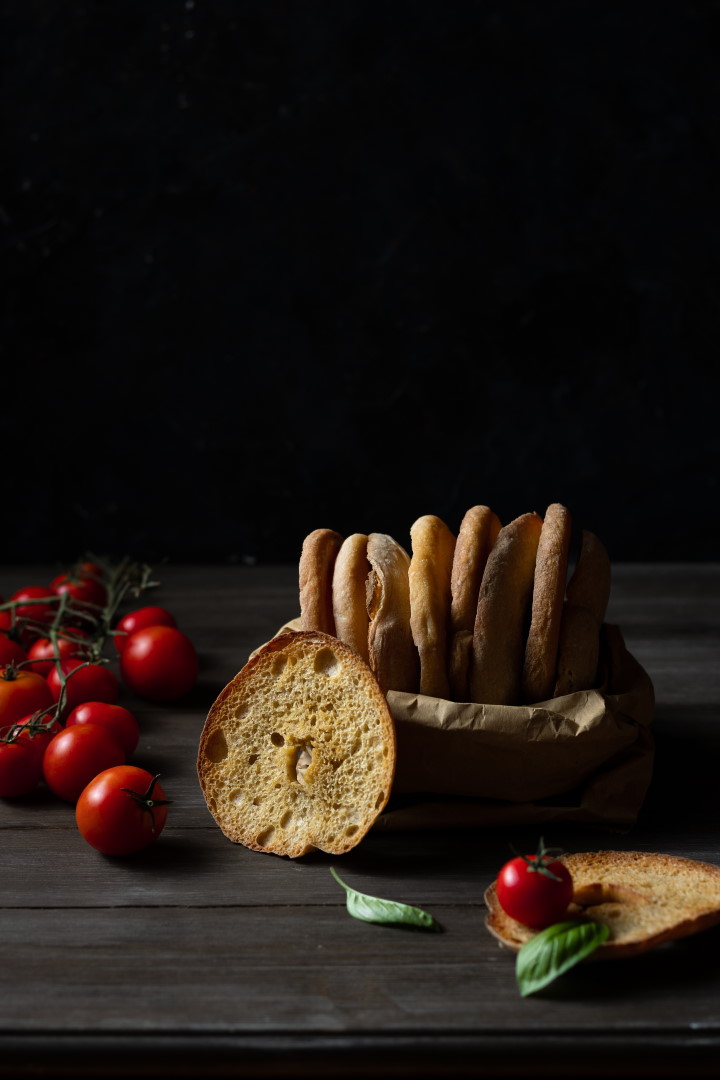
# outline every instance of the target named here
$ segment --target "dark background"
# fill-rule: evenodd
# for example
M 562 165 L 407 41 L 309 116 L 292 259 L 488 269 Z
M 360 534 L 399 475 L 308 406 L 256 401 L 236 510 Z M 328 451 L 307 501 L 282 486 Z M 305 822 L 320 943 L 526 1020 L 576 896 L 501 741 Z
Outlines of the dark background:
M 5 240 L 2 400 L 5 493 L 1 551 L 5 561 L 70 560 L 86 549 L 150 560 L 295 561 L 305 533 L 316 527 L 389 532 L 407 546 L 411 521 L 423 513 L 440 514 L 454 530 L 468 506 L 487 502 L 505 520 L 557 500 L 604 539 L 614 560 L 717 559 L 718 329 L 720 202 L 720 4 L 705 2 L 517 2 L 149 0 L 10 0 L 2 5 L 4 143 L 0 224 Z

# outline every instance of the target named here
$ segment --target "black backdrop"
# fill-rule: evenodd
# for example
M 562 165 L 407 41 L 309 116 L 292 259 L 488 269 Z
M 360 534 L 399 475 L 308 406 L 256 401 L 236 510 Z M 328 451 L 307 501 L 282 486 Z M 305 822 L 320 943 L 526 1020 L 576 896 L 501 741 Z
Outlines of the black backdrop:
M 406 545 L 414 517 L 437 512 L 455 529 L 468 506 L 487 502 L 504 520 L 559 499 L 604 539 L 614 560 L 717 558 L 718 346 L 720 139 L 720 7 L 709 0 L 547 0 L 273 2 L 269 0 L 8 0 L 3 5 L 4 135 L 1 226 L 6 242 L 3 300 L 4 559 L 19 561 L 70 559 L 87 548 L 152 560 L 271 561 L 296 559 L 302 538 L 313 527 L 389 532 Z

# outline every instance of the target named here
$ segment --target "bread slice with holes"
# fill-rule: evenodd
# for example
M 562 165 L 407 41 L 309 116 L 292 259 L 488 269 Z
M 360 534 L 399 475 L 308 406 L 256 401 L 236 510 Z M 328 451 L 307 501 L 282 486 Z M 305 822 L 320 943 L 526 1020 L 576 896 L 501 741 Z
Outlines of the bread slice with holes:
M 720 923 L 720 866 L 669 855 L 636 852 L 601 851 L 594 853 L 569 854 L 561 857 L 573 878 L 573 900 L 567 918 L 587 919 L 608 925 L 610 936 L 592 956 L 599 958 L 618 958 L 641 954 L 666 942 L 691 935 Z M 509 917 L 499 905 L 494 882 L 484 894 L 488 910 L 486 926 L 501 943 L 517 952 L 537 932 Z
M 258 651 L 221 693 L 210 710 L 201 736 L 197 763 L 200 782 L 209 810 L 228 839 L 253 849 L 293 857 L 305 855 L 316 848 L 332 854 L 344 854 L 362 839 L 386 804 L 392 786 L 396 760 L 395 727 L 387 702 L 370 668 L 354 650 L 332 636 L 316 631 L 299 631 L 278 636 Z

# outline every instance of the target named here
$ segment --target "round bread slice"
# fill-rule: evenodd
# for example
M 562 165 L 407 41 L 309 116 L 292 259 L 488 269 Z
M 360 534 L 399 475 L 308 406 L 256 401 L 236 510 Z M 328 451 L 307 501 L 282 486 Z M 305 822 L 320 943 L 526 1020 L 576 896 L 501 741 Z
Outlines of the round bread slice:
M 371 568 L 367 556 L 368 535 L 354 533 L 343 541 L 335 562 L 332 585 L 332 601 L 336 636 L 356 651 L 365 661 L 369 662 L 368 642 L 369 622 L 366 598 L 367 580 Z
M 517 518 L 501 529 L 488 558 L 479 593 L 473 640 L 473 654 L 470 677 L 471 700 L 476 703 L 514 705 L 519 702 L 525 640 L 525 621 L 532 594 L 536 555 L 543 521 L 537 513 L 527 513 Z
M 487 559 L 501 528 L 501 523 L 495 513 L 487 506 L 479 505 L 471 508 L 465 513 L 460 526 L 454 551 L 451 576 L 451 630 L 453 634 L 465 631 L 473 632 L 479 591 Z
M 412 635 L 420 657 L 420 694 L 446 699 L 450 698 L 450 685 L 448 675 L 448 632 L 450 624 L 451 577 L 456 539 L 445 523 L 436 515 L 424 515 L 415 521 L 411 528 L 412 556 L 409 568 L 410 616 Z
M 394 777 L 396 750 L 394 723 L 385 698 L 368 665 L 349 647 L 332 636 L 317 632 L 300 631 L 278 636 L 265 645 L 224 689 L 211 708 L 201 735 L 197 763 L 199 780 L 210 811 L 227 838 L 255 850 L 296 857 L 317 849 L 340 855 L 358 844 L 387 803 Z
M 332 584 L 335 561 L 342 543 L 342 536 L 333 530 L 321 528 L 313 531 L 304 539 L 299 564 L 299 579 L 300 607 L 303 630 L 316 630 L 333 635 L 335 634 L 332 593 Z
M 366 600 L 369 619 L 368 646 L 370 666 L 384 692 L 391 690 L 417 694 L 419 682 L 419 655 L 412 637 L 409 578 L 410 559 L 404 548 L 387 534 L 371 533 L 368 538 L 367 555 L 371 568 L 366 585 Z
M 559 640 L 566 580 L 571 533 L 571 517 L 569 511 L 558 502 L 548 507 L 544 518 L 536 557 L 530 626 L 526 643 L 522 676 L 522 698 L 527 704 L 551 699 L 555 687 Z
M 668 941 L 688 936 L 720 923 L 720 866 L 669 855 L 635 852 L 600 851 L 595 853 L 575 853 L 561 857 L 573 878 L 573 900 L 567 917 L 594 921 L 608 926 L 611 936 L 593 954 L 593 958 L 619 958 L 641 954 Z M 484 894 L 488 912 L 485 925 L 500 942 L 516 952 L 538 932 L 510 918 L 499 906 L 494 882 Z

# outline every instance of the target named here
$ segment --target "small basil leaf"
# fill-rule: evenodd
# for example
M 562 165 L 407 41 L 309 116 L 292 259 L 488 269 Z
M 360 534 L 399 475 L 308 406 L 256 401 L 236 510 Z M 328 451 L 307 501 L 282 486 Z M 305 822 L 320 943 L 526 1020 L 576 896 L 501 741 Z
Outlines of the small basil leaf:
M 438 926 L 433 917 L 421 909 L 398 902 L 375 897 L 356 891 L 344 883 L 331 866 L 330 871 L 337 882 L 345 889 L 347 897 L 347 909 L 350 915 L 362 921 L 384 924 L 400 924 L 426 930 L 437 930 Z
M 609 937 L 609 930 L 606 925 L 594 922 L 566 921 L 549 926 L 530 939 L 518 952 L 516 963 L 516 978 L 522 996 L 526 996 L 543 988 L 590 954 Z

